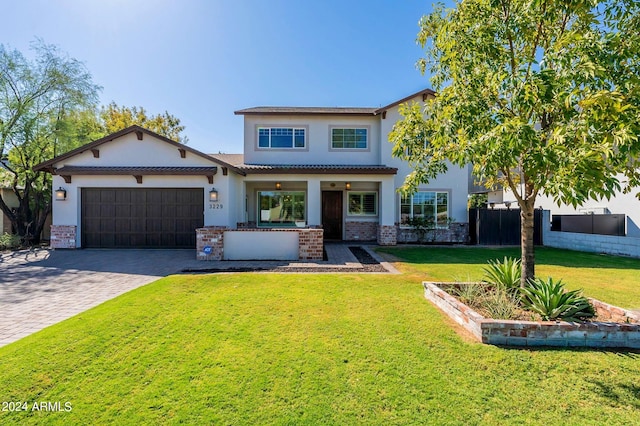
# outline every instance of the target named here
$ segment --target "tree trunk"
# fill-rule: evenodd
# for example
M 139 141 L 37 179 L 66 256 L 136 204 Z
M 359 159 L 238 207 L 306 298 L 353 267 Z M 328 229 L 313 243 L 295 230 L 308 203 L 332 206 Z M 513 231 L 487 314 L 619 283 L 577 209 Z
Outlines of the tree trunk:
M 534 231 L 534 204 L 526 201 L 521 207 L 521 282 L 521 287 L 524 287 L 528 281 L 534 279 L 535 275 Z

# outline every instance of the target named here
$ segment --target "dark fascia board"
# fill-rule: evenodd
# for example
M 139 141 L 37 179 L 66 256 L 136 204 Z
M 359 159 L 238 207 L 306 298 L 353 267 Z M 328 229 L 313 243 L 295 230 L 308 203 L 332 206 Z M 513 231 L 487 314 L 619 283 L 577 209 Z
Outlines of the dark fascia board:
M 287 107 L 265 106 L 253 107 L 234 111 L 234 115 L 341 115 L 364 116 L 371 116 L 375 115 L 376 108 L 366 107 Z
M 289 166 L 282 165 L 278 166 L 245 166 L 241 168 L 248 174 L 332 174 L 373 175 L 377 174 L 382 175 L 393 175 L 397 174 L 397 168 L 390 167 L 360 166 L 305 166 L 295 165 Z
M 352 107 L 285 107 L 265 106 L 248 108 L 234 111 L 234 115 L 327 115 L 331 114 L 340 115 L 358 115 L 365 116 L 378 115 L 396 106 L 406 102 L 418 96 L 424 95 L 435 96 L 436 92 L 428 88 L 421 90 L 385 106 L 380 108 Z
M 376 110 L 375 114 L 377 115 L 382 113 L 396 106 L 406 102 L 418 96 L 422 95 L 426 95 L 435 97 L 437 93 L 430 89 L 423 89 L 408 96 Z
M 175 146 L 176 148 L 184 150 L 228 168 L 239 174 L 244 175 L 244 172 L 238 169 L 234 166 L 180 143 L 142 127 L 137 125 L 133 125 L 117 132 L 113 133 L 95 141 L 89 143 L 48 160 L 33 167 L 33 171 L 46 171 L 50 173 L 54 173 L 53 165 L 59 162 L 84 152 L 98 147 L 103 144 L 134 132 L 141 132 Z

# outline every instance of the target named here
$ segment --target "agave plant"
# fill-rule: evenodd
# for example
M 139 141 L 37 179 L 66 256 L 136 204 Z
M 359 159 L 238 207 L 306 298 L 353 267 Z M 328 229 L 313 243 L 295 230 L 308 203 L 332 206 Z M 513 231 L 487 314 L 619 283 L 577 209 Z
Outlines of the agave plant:
M 525 308 L 539 314 L 544 321 L 560 319 L 567 321 L 572 321 L 583 320 L 595 316 L 595 309 L 588 299 L 582 295 L 582 290 L 565 291 L 564 285 L 560 279 L 555 283 L 551 277 L 546 280 L 538 278 L 528 282 L 527 286 L 520 289 L 522 297 L 522 303 Z
M 502 262 L 498 260 L 489 261 L 487 266 L 483 267 L 484 275 L 483 281 L 490 283 L 507 290 L 512 290 L 516 289 L 520 286 L 521 274 L 521 259 L 503 257 L 505 258 Z

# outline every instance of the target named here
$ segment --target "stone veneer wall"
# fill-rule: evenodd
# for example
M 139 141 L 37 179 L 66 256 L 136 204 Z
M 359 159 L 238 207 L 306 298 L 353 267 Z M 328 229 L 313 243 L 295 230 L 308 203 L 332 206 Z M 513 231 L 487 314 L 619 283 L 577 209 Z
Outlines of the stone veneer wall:
M 396 226 L 382 225 L 378 225 L 377 234 L 377 243 L 382 246 L 388 246 L 397 244 L 397 230 Z
M 432 231 L 428 231 L 424 239 L 424 243 L 441 243 L 464 244 L 469 243 L 469 223 L 455 222 L 450 224 L 447 229 L 436 229 Z M 399 243 L 418 243 L 418 233 L 412 228 L 397 224 L 397 239 Z
M 425 297 L 433 303 L 451 318 L 470 332 L 477 340 L 487 344 L 517 346 L 546 346 L 612 348 L 640 348 L 640 324 L 636 319 L 634 323 L 629 316 L 624 317 L 626 323 L 600 322 L 572 323 L 560 321 L 543 321 L 539 322 L 529 321 L 495 320 L 485 318 L 441 289 L 436 283 L 424 282 Z M 614 313 L 625 310 L 597 301 L 600 309 L 596 306 L 600 318 L 601 309 Z
M 599 301 L 600 300 L 589 298 L 590 301 L 596 310 L 597 318 L 602 321 L 607 321 L 619 323 L 636 323 L 640 324 L 640 313 L 636 313 L 628 310 Z
M 51 225 L 51 229 L 50 246 L 53 249 L 76 249 L 76 237 L 77 227 L 74 225 Z
M 378 225 L 376 222 L 360 221 L 345 221 L 345 241 L 375 241 L 377 238 L 377 231 Z
M 254 232 L 298 232 L 299 236 L 299 243 L 298 251 L 300 260 L 323 260 L 323 229 L 308 228 L 300 229 L 294 228 L 290 229 L 272 228 L 242 228 L 235 231 Z M 196 251 L 198 260 L 222 260 L 224 257 L 224 232 L 230 230 L 229 228 L 212 226 L 196 229 Z M 211 253 L 208 254 L 203 251 L 206 246 L 211 246 Z

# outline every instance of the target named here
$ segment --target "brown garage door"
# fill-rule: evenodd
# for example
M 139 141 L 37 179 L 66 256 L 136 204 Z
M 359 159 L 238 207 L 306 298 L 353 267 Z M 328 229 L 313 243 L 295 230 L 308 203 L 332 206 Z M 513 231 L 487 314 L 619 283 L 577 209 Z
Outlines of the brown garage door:
M 203 226 L 204 206 L 204 194 L 202 188 L 150 188 L 146 189 L 130 188 L 82 188 L 82 215 L 81 230 L 82 246 L 88 248 L 195 248 L 195 229 Z

